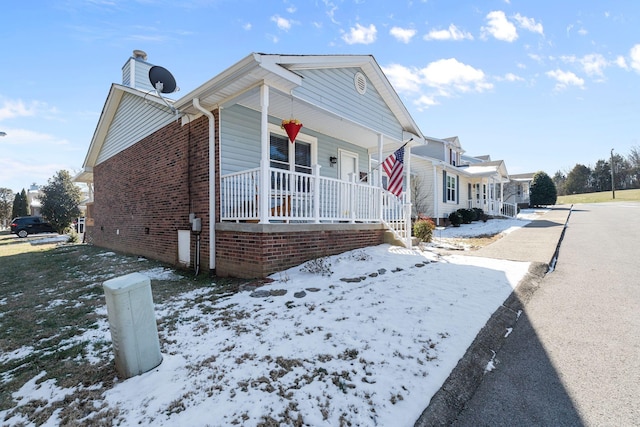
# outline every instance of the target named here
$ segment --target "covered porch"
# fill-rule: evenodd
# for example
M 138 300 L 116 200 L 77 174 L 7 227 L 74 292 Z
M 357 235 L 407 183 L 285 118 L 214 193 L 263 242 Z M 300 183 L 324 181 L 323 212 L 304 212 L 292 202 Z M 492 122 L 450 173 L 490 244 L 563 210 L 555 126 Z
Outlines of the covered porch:
M 491 177 L 485 177 L 473 179 L 469 184 L 469 190 L 470 197 L 468 201 L 468 209 L 478 208 L 483 210 L 487 215 L 495 217 L 515 218 L 518 212 L 517 205 L 512 203 L 508 203 L 504 202 L 504 189 L 509 180 L 503 180 L 499 178 L 490 176 Z

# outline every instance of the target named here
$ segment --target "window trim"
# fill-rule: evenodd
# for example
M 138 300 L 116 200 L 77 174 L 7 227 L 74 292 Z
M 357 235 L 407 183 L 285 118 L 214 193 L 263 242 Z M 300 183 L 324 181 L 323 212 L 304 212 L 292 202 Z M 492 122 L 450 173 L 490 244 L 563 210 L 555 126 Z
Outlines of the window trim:
M 301 132 L 296 136 L 296 143 L 299 139 L 302 143 L 303 142 L 311 145 L 311 166 L 312 170 L 317 163 L 317 138 Z M 288 141 L 288 137 L 286 131 L 279 126 L 272 123 L 268 123 L 268 129 L 269 135 L 274 134 L 285 137 Z M 295 150 L 288 150 L 289 154 L 289 171 L 295 172 Z M 286 141 L 290 144 L 292 142 Z

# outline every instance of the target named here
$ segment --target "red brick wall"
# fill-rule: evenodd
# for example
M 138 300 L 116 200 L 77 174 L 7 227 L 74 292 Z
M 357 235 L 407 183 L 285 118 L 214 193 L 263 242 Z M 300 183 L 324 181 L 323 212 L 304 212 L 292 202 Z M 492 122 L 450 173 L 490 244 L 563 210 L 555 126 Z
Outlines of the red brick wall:
M 127 253 L 140 255 L 173 264 L 178 264 L 177 230 L 190 229 L 189 213 L 193 212 L 202 219 L 201 253 L 202 269 L 208 269 L 209 250 L 209 175 L 208 118 L 202 117 L 183 127 L 178 120 L 174 122 L 96 166 L 94 170 L 94 192 L 93 227 L 87 227 L 88 241 L 99 246 Z
M 357 229 L 347 226 L 334 227 L 330 225 L 321 225 L 310 231 L 308 226 L 302 226 L 304 230 L 296 231 L 297 225 L 292 224 L 287 226 L 288 230 L 283 232 L 283 226 L 278 226 L 279 231 L 263 232 L 268 226 L 243 224 L 242 230 L 216 230 L 217 255 L 216 262 L 216 274 L 223 277 L 228 276 L 247 278 L 259 278 L 303 263 L 308 260 L 341 253 L 349 250 L 376 245 L 383 243 L 384 229 L 380 227 Z
M 94 167 L 94 203 L 91 212 L 94 226 L 87 226 L 86 242 L 125 253 L 139 255 L 178 266 L 177 231 L 190 229 L 189 213 L 193 212 L 202 219 L 201 248 L 201 271 L 209 271 L 209 173 L 208 118 L 201 117 L 188 125 L 174 122 L 100 164 Z M 381 226 L 370 227 L 321 225 L 315 226 L 293 224 L 281 225 L 242 224 L 231 230 L 235 226 L 218 224 L 223 228 L 216 231 L 216 273 L 220 276 L 251 278 L 263 277 L 318 257 L 332 255 L 355 249 L 382 243 L 384 232 Z M 195 236 L 192 236 L 191 260 L 195 260 Z M 216 130 L 216 164 L 219 164 L 218 134 Z M 218 213 L 220 200 L 217 195 L 216 204 Z

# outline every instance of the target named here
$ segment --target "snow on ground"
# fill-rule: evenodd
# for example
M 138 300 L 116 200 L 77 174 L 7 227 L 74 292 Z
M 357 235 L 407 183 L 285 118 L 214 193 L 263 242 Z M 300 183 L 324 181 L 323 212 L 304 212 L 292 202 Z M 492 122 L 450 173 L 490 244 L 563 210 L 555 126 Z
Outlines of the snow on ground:
M 410 249 L 381 245 L 326 258 L 272 275 L 273 283 L 218 299 L 210 297 L 207 288 L 183 294 L 179 299 L 156 307 L 163 344 L 163 363 L 147 373 L 120 381 L 104 393 L 104 403 L 119 410 L 118 425 L 190 426 L 265 425 L 311 425 L 412 426 L 480 330 L 529 269 L 530 264 L 457 255 L 441 256 L 426 247 Z M 537 213 L 530 211 L 517 220 L 492 220 L 440 231 L 443 237 L 495 233 L 524 225 Z M 36 385 L 37 376 L 12 397 L 20 401 L 30 394 L 61 401 L 69 391 L 48 383 Z M 102 321 L 93 339 L 111 341 L 107 322 Z M 171 313 L 180 313 L 176 322 L 162 322 Z M 99 421 L 101 411 L 84 421 Z M 57 425 L 55 412 L 46 425 Z M 4 420 L 12 426 L 25 420 Z

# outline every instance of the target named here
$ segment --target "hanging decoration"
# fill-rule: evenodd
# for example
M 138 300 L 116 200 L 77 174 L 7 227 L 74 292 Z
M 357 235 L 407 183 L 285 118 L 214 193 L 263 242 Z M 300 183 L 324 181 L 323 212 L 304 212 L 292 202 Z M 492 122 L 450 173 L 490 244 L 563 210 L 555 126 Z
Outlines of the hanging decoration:
M 281 128 L 285 130 L 291 142 L 294 143 L 297 136 L 300 130 L 303 126 L 301 122 L 296 119 L 292 118 L 287 120 L 283 120 L 281 124 Z

